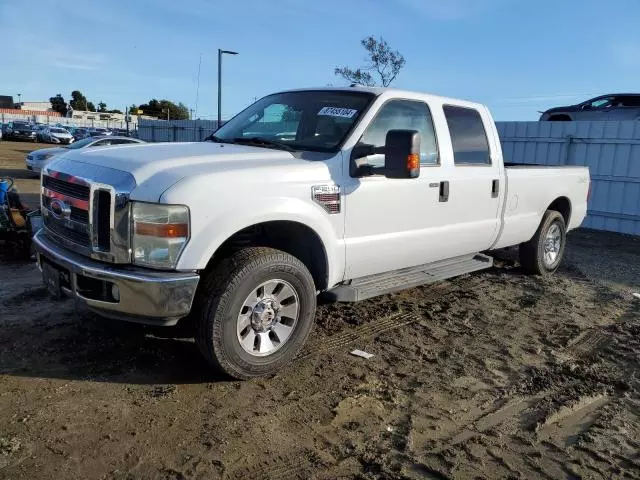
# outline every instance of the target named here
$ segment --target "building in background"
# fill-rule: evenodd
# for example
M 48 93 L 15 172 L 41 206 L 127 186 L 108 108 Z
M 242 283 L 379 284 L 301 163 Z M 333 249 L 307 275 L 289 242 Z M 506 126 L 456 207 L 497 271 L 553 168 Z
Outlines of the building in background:
M 15 104 L 14 108 L 20 110 L 34 111 L 43 112 L 48 112 L 52 111 L 52 106 L 50 102 L 46 101 L 39 102 L 37 101 L 33 101 L 29 102 L 22 102 Z
M 13 109 L 14 107 L 14 103 L 13 98 L 12 96 L 8 96 L 0 95 L 0 109 Z

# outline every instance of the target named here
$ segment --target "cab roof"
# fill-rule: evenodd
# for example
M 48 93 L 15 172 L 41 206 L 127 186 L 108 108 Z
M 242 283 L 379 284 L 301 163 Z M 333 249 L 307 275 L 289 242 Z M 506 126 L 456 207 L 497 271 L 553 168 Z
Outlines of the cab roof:
M 301 88 L 282 91 L 277 93 L 313 91 L 333 91 L 356 92 L 362 92 L 371 93 L 377 96 L 383 96 L 413 99 L 419 99 L 429 101 L 435 101 L 439 103 L 448 104 L 448 103 L 461 105 L 464 104 L 475 107 L 481 106 L 481 103 L 466 100 L 443 96 L 436 95 L 422 92 L 398 89 L 387 87 L 371 87 L 359 86 L 329 87 Z

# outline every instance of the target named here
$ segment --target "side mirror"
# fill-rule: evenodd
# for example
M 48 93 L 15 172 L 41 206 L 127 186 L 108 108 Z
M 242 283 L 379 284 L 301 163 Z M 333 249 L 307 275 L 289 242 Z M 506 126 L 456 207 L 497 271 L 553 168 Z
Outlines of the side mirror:
M 414 130 L 389 130 L 386 136 L 385 149 L 385 160 L 384 175 L 388 178 L 417 178 L 420 173 L 420 136 L 418 132 Z
M 351 154 L 351 159 L 354 160 L 375 154 L 375 145 L 360 143 L 353 147 Z

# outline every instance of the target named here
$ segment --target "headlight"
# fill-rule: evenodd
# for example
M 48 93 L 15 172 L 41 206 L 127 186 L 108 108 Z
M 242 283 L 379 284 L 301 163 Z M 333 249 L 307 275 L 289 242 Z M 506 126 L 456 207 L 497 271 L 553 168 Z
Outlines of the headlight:
M 132 207 L 132 234 L 133 262 L 139 265 L 158 268 L 175 268 L 180 255 L 189 240 L 189 212 L 188 207 L 179 205 L 170 205 L 133 202 Z

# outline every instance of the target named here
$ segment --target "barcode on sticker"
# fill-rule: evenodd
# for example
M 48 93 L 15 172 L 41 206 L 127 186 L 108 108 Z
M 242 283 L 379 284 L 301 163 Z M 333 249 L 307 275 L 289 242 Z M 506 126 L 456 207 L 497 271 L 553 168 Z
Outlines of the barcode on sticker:
M 319 116 L 328 116 L 348 118 L 352 118 L 357 112 L 357 110 L 353 109 L 334 107 L 323 107 L 318 113 Z

